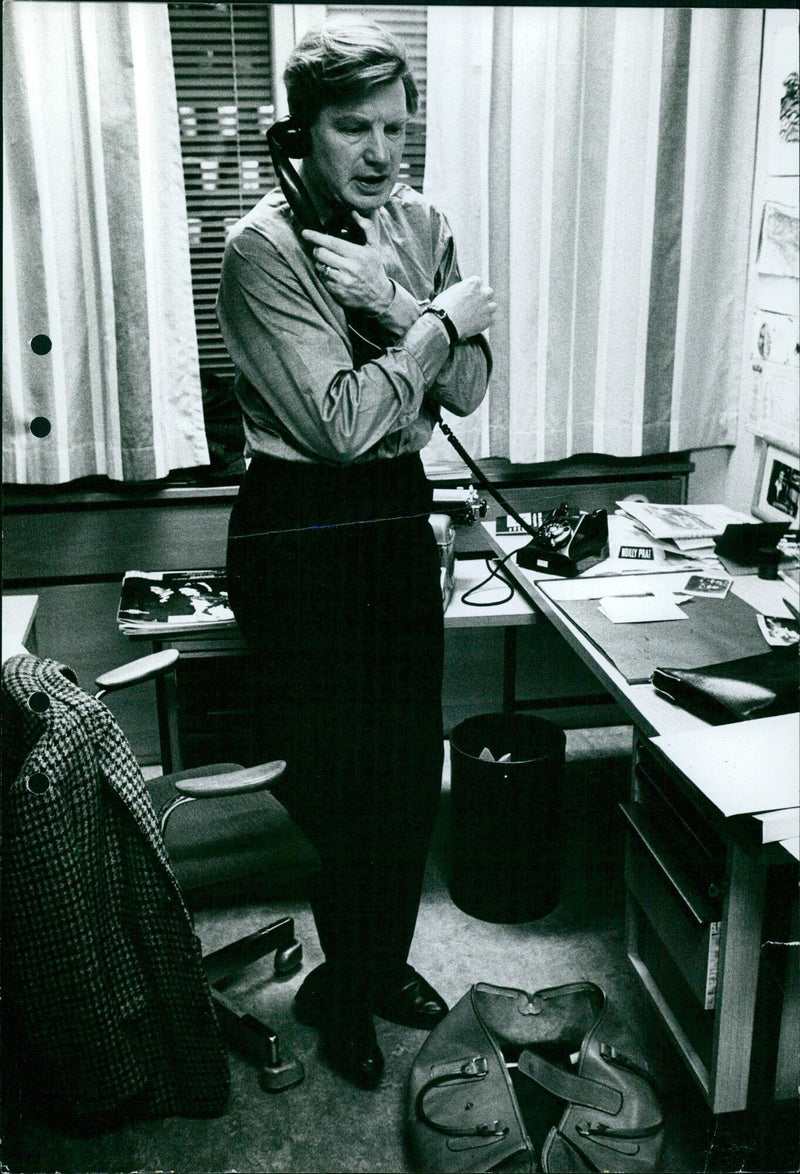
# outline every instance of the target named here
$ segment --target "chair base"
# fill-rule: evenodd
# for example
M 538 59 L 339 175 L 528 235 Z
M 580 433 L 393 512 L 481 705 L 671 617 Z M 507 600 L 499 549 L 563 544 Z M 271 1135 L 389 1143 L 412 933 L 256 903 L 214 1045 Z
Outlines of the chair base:
M 275 950 L 275 974 L 282 976 L 298 970 L 302 963 L 302 946 L 294 937 L 293 918 L 285 917 L 204 956 L 203 960 L 222 1029 L 227 1038 L 249 1056 L 261 1064 L 260 1083 L 266 1091 L 275 1092 L 284 1091 L 301 1083 L 304 1078 L 304 1069 L 299 1061 L 282 1056 L 277 1036 L 273 1030 L 250 1014 L 242 1011 L 220 989 L 248 964 Z

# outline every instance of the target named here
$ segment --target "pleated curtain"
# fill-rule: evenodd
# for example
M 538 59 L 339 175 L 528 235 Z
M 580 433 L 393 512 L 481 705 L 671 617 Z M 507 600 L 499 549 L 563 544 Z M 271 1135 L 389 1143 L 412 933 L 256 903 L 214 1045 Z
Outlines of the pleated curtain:
M 208 464 L 191 285 L 186 209 L 167 9 L 164 3 L 10 2 L 3 5 L 4 158 L 3 369 L 4 481 L 23 484 L 60 484 L 98 473 L 120 481 L 152 480 L 179 468 Z
M 496 364 L 483 416 L 459 425 L 461 433 L 485 454 L 534 463 L 590 452 L 629 456 L 733 444 L 736 438 L 757 118 L 762 15 L 758 9 L 580 8 L 430 6 L 428 20 L 428 117 L 425 192 L 452 221 L 464 274 L 481 272 L 495 289 L 500 310 L 490 335 Z

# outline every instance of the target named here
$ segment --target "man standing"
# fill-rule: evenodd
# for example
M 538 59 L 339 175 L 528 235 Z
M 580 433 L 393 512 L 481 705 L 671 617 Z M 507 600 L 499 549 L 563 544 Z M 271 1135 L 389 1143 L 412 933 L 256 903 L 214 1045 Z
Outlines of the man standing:
M 420 460 L 441 405 L 462 416 L 474 411 L 484 397 L 492 359 L 482 333 L 496 311 L 491 292 L 478 277 L 461 280 L 452 236 L 443 215 L 397 180 L 408 119 L 417 109 L 417 91 L 400 45 L 378 24 L 329 21 L 302 38 L 289 60 L 284 77 L 290 109 L 291 155 L 302 160 L 300 176 L 290 173 L 283 192 L 272 192 L 235 226 L 226 249 L 217 308 L 221 329 L 237 370 L 236 386 L 251 461 L 231 517 L 227 560 L 231 605 L 260 672 L 266 750 L 290 763 L 277 795 L 320 854 L 321 870 L 311 900 L 325 961 L 302 984 L 294 1003 L 300 1019 L 319 1027 L 330 1064 L 362 1087 L 376 1087 L 384 1067 L 372 1016 L 420 1028 L 432 1028 L 448 1010 L 442 998 L 408 963 L 441 781 L 443 738 L 441 711 L 443 630 L 437 547 L 428 519 L 433 497 Z M 298 180 L 316 215 L 310 229 L 296 195 Z

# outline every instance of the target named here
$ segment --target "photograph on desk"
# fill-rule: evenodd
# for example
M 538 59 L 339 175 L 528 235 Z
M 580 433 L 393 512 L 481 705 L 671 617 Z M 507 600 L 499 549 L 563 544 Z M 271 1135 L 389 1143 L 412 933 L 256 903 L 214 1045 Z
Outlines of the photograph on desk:
M 120 631 L 129 635 L 163 632 L 165 625 L 174 633 L 203 629 L 232 626 L 235 621 L 229 604 L 225 571 L 220 569 L 152 572 L 130 571 L 124 574 L 117 618 Z

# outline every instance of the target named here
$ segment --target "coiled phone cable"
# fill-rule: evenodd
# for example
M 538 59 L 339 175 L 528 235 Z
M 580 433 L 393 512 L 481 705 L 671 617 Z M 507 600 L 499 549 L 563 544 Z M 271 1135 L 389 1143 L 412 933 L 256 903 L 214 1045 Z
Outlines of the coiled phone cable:
M 512 550 L 502 558 L 485 560 L 489 573 L 486 578 L 463 593 L 460 600 L 467 605 L 488 607 L 501 605 L 510 601 L 513 597 L 516 585 L 504 572 L 505 564 L 516 552 Z M 437 407 L 431 406 L 435 420 L 448 440 L 484 489 L 491 494 L 501 507 L 522 527 L 523 531 L 535 538 L 537 532 L 506 499 L 497 487 L 492 484 L 446 423 L 442 419 Z M 499 600 L 481 601 L 471 598 L 487 586 L 495 577 L 506 584 L 509 590 L 507 595 Z

